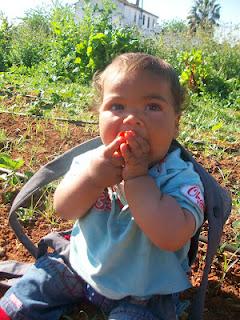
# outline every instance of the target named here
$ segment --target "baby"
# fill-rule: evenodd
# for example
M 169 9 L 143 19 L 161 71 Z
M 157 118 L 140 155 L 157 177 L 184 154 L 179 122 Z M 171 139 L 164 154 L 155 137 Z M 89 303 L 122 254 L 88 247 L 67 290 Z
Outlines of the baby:
M 187 273 L 189 268 L 188 255 L 191 238 L 202 224 L 204 208 L 203 186 L 198 175 L 194 170 L 192 164 L 181 159 L 180 151 L 172 142 L 178 136 L 179 124 L 184 96 L 175 71 L 168 63 L 156 57 L 141 53 L 127 53 L 119 56 L 101 73 L 97 74 L 94 79 L 95 88 L 99 98 L 99 125 L 100 135 L 103 145 L 75 158 L 69 171 L 56 190 L 54 200 L 55 210 L 65 219 L 76 219 L 70 241 L 70 266 L 63 265 L 61 256 L 51 254 L 40 258 L 33 267 L 17 284 L 9 290 L 0 302 L 1 311 L 7 319 L 24 319 L 28 320 L 57 319 L 73 304 L 86 299 L 101 308 L 110 320 L 156 319 L 163 320 L 178 319 L 181 307 L 178 298 L 178 293 L 190 287 Z

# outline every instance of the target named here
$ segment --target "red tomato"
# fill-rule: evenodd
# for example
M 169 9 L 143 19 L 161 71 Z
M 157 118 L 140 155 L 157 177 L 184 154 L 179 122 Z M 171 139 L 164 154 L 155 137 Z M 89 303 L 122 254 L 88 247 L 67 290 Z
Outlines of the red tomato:
M 127 130 L 129 131 L 123 131 L 119 132 L 118 136 L 122 137 L 126 139 L 127 139 L 132 135 L 134 135 L 134 132 L 131 130 Z
M 127 130 L 129 131 L 122 131 L 118 133 L 118 136 L 124 138 L 124 142 L 123 140 L 122 144 L 128 144 L 127 140 L 128 140 L 129 137 L 134 135 L 134 132 L 131 130 Z M 114 156 L 116 157 L 120 157 L 121 155 L 120 148 L 120 146 L 118 150 L 114 152 Z

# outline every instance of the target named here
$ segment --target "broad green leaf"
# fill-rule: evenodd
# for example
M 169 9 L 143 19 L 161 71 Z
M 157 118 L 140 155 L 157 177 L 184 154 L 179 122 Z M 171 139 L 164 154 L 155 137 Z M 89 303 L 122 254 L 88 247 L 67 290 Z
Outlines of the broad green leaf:
M 90 45 L 87 49 L 87 56 L 91 56 L 91 55 L 93 51 L 93 47 L 91 46 Z
M 102 33 L 98 33 L 90 38 L 93 40 L 94 40 L 106 38 L 106 35 Z
M 182 84 L 184 84 L 188 82 L 190 77 L 190 71 L 188 70 L 186 70 L 182 72 L 180 78 L 181 85 Z
M 0 167 L 5 168 L 11 170 L 16 170 L 20 169 L 23 165 L 24 164 L 24 160 L 22 159 L 17 159 L 13 160 L 9 155 L 4 153 L 0 153 Z
M 82 60 L 80 57 L 77 57 L 74 61 L 75 64 L 81 64 Z
M 78 44 L 77 44 L 75 48 L 76 48 L 76 52 L 79 53 L 81 53 L 84 48 L 85 48 L 85 44 L 82 42 Z

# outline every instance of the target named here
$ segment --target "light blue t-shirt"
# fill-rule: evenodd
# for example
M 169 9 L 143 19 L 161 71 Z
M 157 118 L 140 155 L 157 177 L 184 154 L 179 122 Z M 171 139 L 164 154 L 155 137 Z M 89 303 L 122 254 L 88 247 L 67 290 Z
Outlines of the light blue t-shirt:
M 191 286 L 186 273 L 190 241 L 179 250 L 175 252 L 163 250 L 153 244 L 135 222 L 127 204 L 124 194 L 118 192 L 119 188 L 107 188 L 85 216 L 77 220 L 74 225 L 70 242 L 70 262 L 74 270 L 99 293 L 111 299 L 120 299 L 127 296 L 146 297 L 156 294 L 168 294 L 183 291 Z M 203 187 L 198 175 L 194 170 L 191 163 L 183 161 L 180 157 L 180 149 L 176 149 L 168 154 L 164 160 L 151 168 L 149 172 L 162 192 L 175 198 L 181 207 L 186 209 L 194 216 L 196 224 L 195 232 L 203 222 L 204 201 L 203 196 Z M 88 152 L 75 158 L 65 179 L 71 179 L 85 168 L 96 149 Z

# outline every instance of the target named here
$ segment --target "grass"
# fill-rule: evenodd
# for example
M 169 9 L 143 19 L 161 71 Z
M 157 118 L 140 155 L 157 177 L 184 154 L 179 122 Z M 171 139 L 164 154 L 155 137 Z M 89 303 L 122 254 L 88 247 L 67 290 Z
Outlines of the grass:
M 54 82 L 50 83 L 45 81 L 41 76 L 23 75 L 19 76 L 18 74 L 4 73 L 4 78 L 2 75 L 2 83 L 0 87 L 0 111 L 4 111 L 29 114 L 41 116 L 48 118 L 60 117 L 67 118 L 74 120 L 92 121 L 93 115 L 87 112 L 93 98 L 91 87 L 81 85 L 76 83 L 72 83 Z
M 5 130 L 0 128 L 0 145 L 2 149 L 2 145 L 3 146 L 8 142 L 7 135 Z
M 239 113 L 235 108 L 237 106 L 225 107 L 224 102 L 212 97 L 206 98 L 197 97 L 193 95 L 192 98 L 192 102 L 188 109 L 183 113 L 183 126 L 180 137 L 187 142 L 196 139 L 202 142 L 206 147 L 210 146 L 210 149 L 215 142 L 219 146 L 225 144 L 226 148 L 230 144 L 240 143 L 240 128 L 235 125 L 238 119 Z M 209 151 L 214 152 L 214 149 Z

